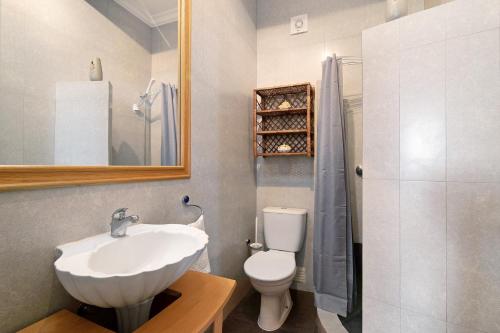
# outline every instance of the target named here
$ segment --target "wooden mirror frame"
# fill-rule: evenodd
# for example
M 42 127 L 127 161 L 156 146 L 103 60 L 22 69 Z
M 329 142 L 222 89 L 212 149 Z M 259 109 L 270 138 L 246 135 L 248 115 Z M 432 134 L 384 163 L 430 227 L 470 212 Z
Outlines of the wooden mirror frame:
M 190 82 L 191 68 L 191 0 L 179 0 L 179 29 L 180 83 L 180 97 L 179 102 L 181 113 L 181 165 L 177 166 L 56 166 L 0 165 L 0 191 L 81 185 L 164 180 L 190 178 L 191 174 L 191 139 L 191 86 Z

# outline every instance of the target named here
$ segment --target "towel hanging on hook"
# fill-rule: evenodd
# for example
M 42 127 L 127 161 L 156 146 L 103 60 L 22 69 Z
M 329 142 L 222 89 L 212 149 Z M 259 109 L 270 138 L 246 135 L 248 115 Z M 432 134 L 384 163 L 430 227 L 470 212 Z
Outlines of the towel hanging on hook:
M 205 248 L 198 260 L 192 265 L 190 269 L 193 270 L 206 273 L 210 273 L 211 269 L 209 257 L 207 248 Z M 196 220 L 192 223 L 188 225 L 190 226 L 205 231 L 204 220 L 204 212 L 202 208 L 198 205 L 188 203 L 190 200 L 189 196 L 186 195 L 182 197 L 182 202 L 184 206 L 189 207 L 195 207 L 200 210 L 200 214 Z

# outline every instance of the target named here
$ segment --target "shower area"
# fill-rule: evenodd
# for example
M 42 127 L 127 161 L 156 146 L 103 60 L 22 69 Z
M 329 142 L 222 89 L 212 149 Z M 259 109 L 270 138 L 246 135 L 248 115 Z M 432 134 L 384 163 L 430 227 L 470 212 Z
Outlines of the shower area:
M 172 166 L 178 165 L 179 157 L 179 126 L 180 122 L 178 108 L 178 91 L 175 85 L 170 84 L 160 83 L 159 87 L 155 87 L 156 80 L 152 77 L 143 95 L 139 95 L 139 102 L 132 105 L 132 110 L 137 117 L 142 120 L 144 125 L 143 138 L 143 165 L 149 165 Z
M 354 275 L 356 290 L 352 311 L 347 317 L 338 317 L 345 329 L 350 333 L 362 332 L 362 234 L 363 230 L 362 209 L 362 193 L 363 161 L 363 98 L 362 87 L 354 90 L 348 86 L 350 80 L 357 75 L 361 76 L 363 65 L 362 58 L 354 57 L 343 57 L 340 61 L 340 66 L 342 70 L 342 90 L 346 94 L 342 96 L 343 110 L 346 130 L 345 135 L 347 143 L 346 158 L 348 192 L 351 209 L 353 242 L 354 270 Z
M 498 167 L 500 160 L 499 138 L 500 54 L 500 3 L 496 0 L 455 0 L 400 19 L 363 31 L 363 162 L 364 166 L 363 193 L 363 332 L 372 333 L 411 332 L 500 332 L 499 241 L 500 192 Z
M 323 61 L 323 70 L 319 100 L 319 117 L 318 122 L 315 190 L 315 194 L 314 275 L 319 332 L 357 332 L 362 333 L 362 178 L 363 174 L 362 153 L 363 135 L 362 131 L 363 109 L 362 79 L 363 61 L 361 57 L 332 55 Z M 330 267 L 334 260 L 324 260 L 325 256 L 346 257 L 344 264 L 337 262 L 334 267 Z M 340 165 L 344 165 L 341 173 L 337 174 Z M 330 273 L 334 271 L 336 275 L 332 277 Z

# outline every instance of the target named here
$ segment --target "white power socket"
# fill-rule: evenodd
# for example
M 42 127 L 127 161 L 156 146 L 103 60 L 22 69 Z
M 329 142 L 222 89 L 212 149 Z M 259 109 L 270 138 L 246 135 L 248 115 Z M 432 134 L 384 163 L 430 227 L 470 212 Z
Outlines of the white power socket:
M 294 278 L 294 282 L 301 283 L 305 283 L 306 281 L 306 272 L 305 267 L 297 267 L 296 269 L 296 273 Z

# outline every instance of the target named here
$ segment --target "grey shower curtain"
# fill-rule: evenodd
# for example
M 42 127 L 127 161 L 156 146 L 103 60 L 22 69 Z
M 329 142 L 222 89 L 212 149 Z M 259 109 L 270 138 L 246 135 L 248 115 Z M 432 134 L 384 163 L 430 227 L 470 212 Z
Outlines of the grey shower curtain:
M 161 113 L 161 166 L 170 166 L 177 165 L 177 127 L 176 123 L 177 103 L 177 95 L 176 88 L 174 85 L 162 83 L 162 93 L 163 101 Z
M 346 154 L 346 134 L 344 114 L 342 109 L 341 68 L 337 63 L 337 59 L 334 54 L 323 62 L 322 80 L 321 85 L 319 111 L 317 123 L 317 151 L 315 175 L 315 211 L 313 250 L 313 258 L 315 297 L 316 306 L 324 310 L 346 316 L 352 309 L 355 291 L 352 230 L 351 214 L 347 181 Z

